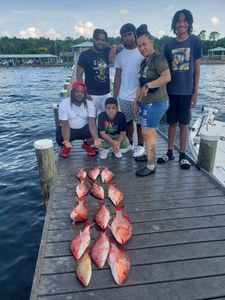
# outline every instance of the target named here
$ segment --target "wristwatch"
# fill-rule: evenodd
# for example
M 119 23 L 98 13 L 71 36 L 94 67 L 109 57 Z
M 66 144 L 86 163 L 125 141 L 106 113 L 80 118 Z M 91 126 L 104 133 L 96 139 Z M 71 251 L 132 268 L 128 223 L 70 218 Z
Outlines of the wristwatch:
M 146 89 L 149 89 L 147 82 L 144 86 Z

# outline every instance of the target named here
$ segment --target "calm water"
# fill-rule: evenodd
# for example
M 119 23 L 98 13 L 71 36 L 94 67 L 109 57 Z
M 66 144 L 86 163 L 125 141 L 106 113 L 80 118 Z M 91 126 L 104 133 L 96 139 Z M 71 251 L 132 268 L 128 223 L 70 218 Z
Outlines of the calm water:
M 0 69 L 0 185 L 1 189 L 0 214 L 0 275 L 0 300 L 17 299 L 28 300 L 30 292 L 42 230 L 45 215 L 43 210 L 42 199 L 39 182 L 39 178 L 33 146 L 35 140 L 43 138 L 50 138 L 54 140 L 54 131 L 55 127 L 52 108 L 52 104 L 59 101 L 59 92 L 70 70 L 63 68 L 26 68 L 16 69 Z M 219 115 L 221 119 L 225 120 L 225 65 L 217 66 L 202 66 L 202 74 L 200 85 L 199 104 L 193 112 L 193 120 L 197 117 L 198 112 L 203 104 L 224 109 Z

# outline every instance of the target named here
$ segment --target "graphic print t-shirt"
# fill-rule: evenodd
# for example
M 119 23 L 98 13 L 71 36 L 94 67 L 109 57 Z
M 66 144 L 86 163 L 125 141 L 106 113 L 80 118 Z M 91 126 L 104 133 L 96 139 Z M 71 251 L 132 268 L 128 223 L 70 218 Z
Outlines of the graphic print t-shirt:
M 165 45 L 164 54 L 168 61 L 169 66 L 171 74 L 171 82 L 167 86 L 167 90 L 169 94 L 176 95 L 192 95 L 194 91 L 194 65 L 196 60 L 202 57 L 202 47 L 201 40 L 197 36 L 191 35 L 188 39 L 182 42 L 177 41 L 175 38 L 172 39 Z
M 104 95 L 110 92 L 109 68 L 109 56 L 110 48 L 108 47 L 103 49 L 101 53 L 97 53 L 95 52 L 91 49 L 89 49 L 81 53 L 78 60 L 78 65 L 82 67 L 84 69 L 85 73 L 85 82 L 87 86 L 87 90 L 89 94 L 94 95 Z
M 107 112 L 103 112 L 99 114 L 98 119 L 98 127 L 99 131 L 105 131 L 106 134 L 114 135 L 116 134 L 120 134 L 120 132 L 126 131 L 126 120 L 125 115 L 121 112 L 117 112 L 117 113 L 114 120 L 110 120 L 106 113 Z

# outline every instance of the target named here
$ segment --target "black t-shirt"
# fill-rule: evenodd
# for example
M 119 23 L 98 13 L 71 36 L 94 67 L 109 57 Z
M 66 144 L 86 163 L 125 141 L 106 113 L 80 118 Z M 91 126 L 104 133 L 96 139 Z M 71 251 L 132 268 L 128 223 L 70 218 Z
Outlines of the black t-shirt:
M 87 90 L 89 94 L 94 95 L 102 95 L 106 94 L 110 92 L 109 66 L 109 57 L 110 47 L 106 47 L 99 53 L 94 52 L 91 48 L 81 53 L 78 60 L 78 65 L 82 67 L 84 69 L 85 73 L 85 82 L 87 86 Z
M 99 131 L 105 131 L 106 134 L 114 135 L 116 134 L 120 134 L 120 132 L 122 132 L 126 131 L 126 119 L 124 113 L 120 112 L 117 112 L 117 113 L 114 120 L 110 120 L 106 113 L 107 112 L 103 112 L 99 114 L 98 119 L 98 127 Z

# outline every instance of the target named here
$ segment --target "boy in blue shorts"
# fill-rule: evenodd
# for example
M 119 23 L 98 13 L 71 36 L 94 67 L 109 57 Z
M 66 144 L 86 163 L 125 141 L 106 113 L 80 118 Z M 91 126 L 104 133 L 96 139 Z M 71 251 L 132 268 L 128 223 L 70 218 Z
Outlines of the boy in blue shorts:
M 116 98 L 111 97 L 106 99 L 105 104 L 105 111 L 99 114 L 98 119 L 98 128 L 100 137 L 104 140 L 101 144 L 101 148 L 100 159 L 106 159 L 110 150 L 112 150 L 116 158 L 122 158 L 122 153 L 126 153 L 129 149 L 130 144 L 128 139 L 126 135 L 126 119 L 123 113 L 118 111 L 118 104 Z

